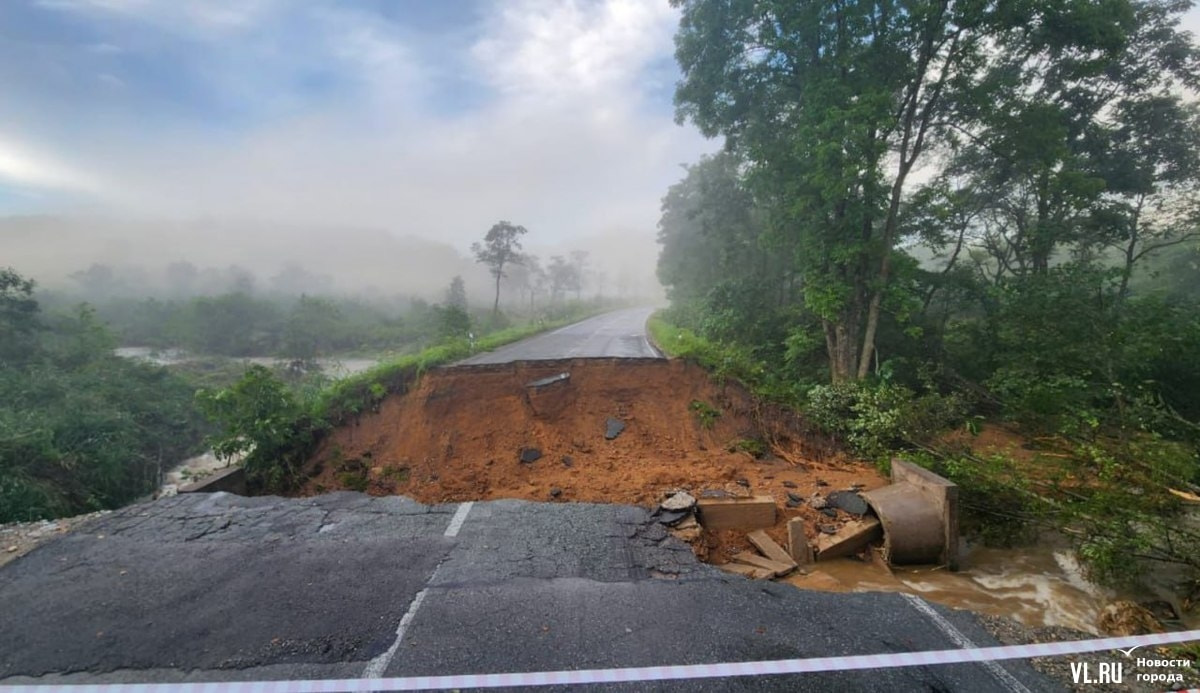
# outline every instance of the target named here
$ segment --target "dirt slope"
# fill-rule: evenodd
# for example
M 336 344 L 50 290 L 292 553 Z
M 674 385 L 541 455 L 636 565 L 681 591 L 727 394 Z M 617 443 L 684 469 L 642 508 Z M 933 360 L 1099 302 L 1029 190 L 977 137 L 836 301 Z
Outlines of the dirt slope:
M 810 508 L 785 508 L 788 492 L 807 497 L 856 484 L 872 489 L 887 482 L 871 467 L 843 458 L 828 442 L 808 431 L 794 413 L 759 406 L 751 395 L 735 384 L 717 384 L 701 368 L 676 360 L 578 359 L 438 369 L 428 373 L 407 394 L 391 396 L 375 411 L 329 435 L 310 462 L 314 475 L 302 492 L 309 495 L 348 487 L 377 495 L 404 494 L 426 503 L 512 498 L 545 501 L 611 502 L 654 506 L 672 489 L 725 491 L 736 495 L 769 494 L 775 497 L 781 511 L 778 537 L 788 517 L 812 514 L 814 523 L 820 519 Z M 626 428 L 612 441 L 605 438 L 607 419 L 619 419 Z M 523 450 L 536 449 L 542 455 L 532 463 L 519 461 Z M 564 373 L 570 378 L 538 387 L 529 384 Z M 736 538 L 713 537 L 714 545 L 739 544 Z

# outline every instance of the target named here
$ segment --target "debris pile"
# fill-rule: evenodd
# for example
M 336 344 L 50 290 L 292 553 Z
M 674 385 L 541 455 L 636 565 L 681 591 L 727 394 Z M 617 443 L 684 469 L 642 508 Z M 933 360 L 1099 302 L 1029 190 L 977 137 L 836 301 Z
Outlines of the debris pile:
M 854 556 L 871 562 L 879 558 L 886 564 L 935 564 L 957 569 L 957 487 L 943 478 L 902 460 L 892 460 L 892 484 L 869 490 L 861 483 L 850 484 L 848 488 L 826 492 L 827 481 L 816 479 L 816 488 L 805 498 L 794 482 L 781 483 L 786 504 L 781 521 L 773 496 L 702 491 L 696 508 L 707 540 L 696 552 L 703 558 L 711 556 L 711 549 L 725 549 L 712 560 L 728 570 L 760 579 L 785 575 L 798 565 Z M 786 552 L 763 531 L 773 531 L 782 539 L 781 525 L 786 528 Z M 750 532 L 743 537 L 728 541 L 733 531 Z M 762 553 L 761 557 L 746 549 L 747 543 Z M 791 563 L 793 567 L 779 573 L 781 566 Z M 777 565 L 764 565 L 763 560 L 775 561 Z

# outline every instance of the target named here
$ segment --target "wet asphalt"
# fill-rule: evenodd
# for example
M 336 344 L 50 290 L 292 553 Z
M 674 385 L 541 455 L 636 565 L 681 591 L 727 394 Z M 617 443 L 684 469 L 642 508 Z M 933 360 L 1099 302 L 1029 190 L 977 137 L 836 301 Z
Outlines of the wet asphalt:
M 389 677 L 694 664 L 945 649 L 962 646 L 896 593 L 827 594 L 733 576 L 701 563 L 643 509 L 629 506 L 509 501 L 427 507 L 402 497 L 378 498 L 343 492 L 303 500 L 196 493 L 124 508 L 54 540 L 0 569 L 0 684 L 357 678 L 369 674 Z M 1052 684 L 1021 662 L 1004 662 L 1005 677 L 978 664 L 600 686 L 613 690 L 968 691 L 1054 690 Z M 964 638 L 979 647 L 995 644 L 970 614 L 934 607 Z M 408 613 L 402 638 L 396 633 Z

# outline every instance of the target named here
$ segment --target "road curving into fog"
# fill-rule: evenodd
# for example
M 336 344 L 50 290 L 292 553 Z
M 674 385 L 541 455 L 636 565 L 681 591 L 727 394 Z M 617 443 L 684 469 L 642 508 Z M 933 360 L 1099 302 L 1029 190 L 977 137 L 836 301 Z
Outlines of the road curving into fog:
M 455 365 L 474 365 L 506 363 L 527 360 L 548 360 L 570 358 L 662 358 L 660 354 L 652 347 L 647 338 L 645 324 L 655 307 L 639 307 L 607 313 L 477 355 L 459 362 Z

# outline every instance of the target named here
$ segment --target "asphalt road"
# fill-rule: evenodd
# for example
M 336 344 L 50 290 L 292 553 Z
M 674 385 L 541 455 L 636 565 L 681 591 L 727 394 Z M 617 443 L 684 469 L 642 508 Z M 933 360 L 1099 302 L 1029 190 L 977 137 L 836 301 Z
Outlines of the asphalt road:
M 481 354 L 459 362 L 460 365 L 494 364 L 525 360 L 544 360 L 583 357 L 620 357 L 649 358 L 662 357 L 646 340 L 645 323 L 655 308 L 642 307 L 611 312 Z
M 935 607 L 943 624 L 896 593 L 826 594 L 732 576 L 699 562 L 642 509 L 625 506 L 505 501 L 429 507 L 401 497 L 374 498 L 346 492 L 305 499 L 194 494 L 132 506 L 94 521 L 0 568 L 0 685 L 25 683 L 142 682 L 293 679 L 486 673 L 704 663 L 913 651 L 996 644 L 969 614 Z M 1054 686 L 1020 661 L 991 667 L 969 664 L 833 673 L 609 685 L 600 689 L 638 691 L 1046 691 Z

